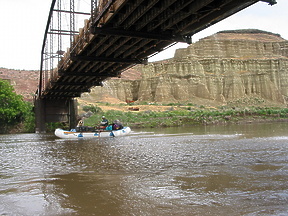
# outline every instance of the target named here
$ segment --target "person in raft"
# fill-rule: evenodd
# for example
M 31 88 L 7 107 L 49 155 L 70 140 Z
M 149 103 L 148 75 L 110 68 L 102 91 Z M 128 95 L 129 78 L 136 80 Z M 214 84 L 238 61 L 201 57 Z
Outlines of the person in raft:
M 100 123 L 100 129 L 104 129 L 108 126 L 109 122 L 105 117 L 106 116 L 102 116 L 102 119 Z
M 84 119 L 81 118 L 78 123 L 76 127 L 76 131 L 78 131 L 82 132 L 84 128 Z
M 123 126 L 121 122 L 120 122 L 118 119 L 114 121 L 112 126 L 113 128 L 113 130 L 119 130 L 123 128 Z

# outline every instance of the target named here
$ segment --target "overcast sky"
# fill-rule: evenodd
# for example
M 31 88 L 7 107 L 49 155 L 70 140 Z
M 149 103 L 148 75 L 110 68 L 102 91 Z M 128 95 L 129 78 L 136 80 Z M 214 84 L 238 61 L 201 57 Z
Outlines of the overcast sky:
M 40 66 L 40 57 L 45 29 L 49 11 L 52 0 L 0 0 L 0 28 L 1 32 L 0 37 L 0 68 L 2 67 L 10 69 L 39 70 Z M 284 38 L 288 40 L 288 17 L 287 13 L 288 7 L 288 0 L 277 0 L 277 4 L 272 6 L 265 2 L 259 2 L 228 18 L 196 34 L 192 38 L 193 42 L 195 42 L 201 38 L 211 35 L 219 31 L 225 30 L 244 29 L 251 28 L 263 30 L 279 34 Z M 150 61 L 163 59 L 173 57 L 176 48 L 187 47 L 185 43 L 180 43 L 148 60 Z M 90 0 L 80 0 L 84 2 L 90 2 Z

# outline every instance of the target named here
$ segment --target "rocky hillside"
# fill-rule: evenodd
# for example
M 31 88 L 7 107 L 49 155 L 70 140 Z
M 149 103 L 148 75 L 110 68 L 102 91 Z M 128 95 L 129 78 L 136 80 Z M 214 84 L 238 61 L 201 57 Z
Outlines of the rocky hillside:
M 39 80 L 39 71 L 33 71 L 17 70 L 2 68 L 0 68 L 0 78 L 6 80 L 8 80 L 10 83 L 14 88 L 16 93 L 22 95 L 26 101 L 33 101 L 33 98 L 37 88 Z
M 141 79 L 137 79 L 136 74 L 134 79 L 125 79 L 125 72 L 122 79 L 112 79 L 106 82 L 102 88 L 98 87 L 94 88 L 91 94 L 80 97 L 88 102 L 97 101 L 116 102 L 139 101 L 163 103 L 176 102 L 188 102 L 197 104 L 202 103 L 216 105 L 241 102 L 245 103 L 249 102 L 259 104 L 269 103 L 272 104 L 286 104 L 288 97 L 288 42 L 276 34 L 265 32 L 258 30 L 239 30 L 235 31 L 226 31 L 218 33 L 202 39 L 186 48 L 177 50 L 173 59 L 157 62 L 135 67 L 134 70 L 141 72 Z

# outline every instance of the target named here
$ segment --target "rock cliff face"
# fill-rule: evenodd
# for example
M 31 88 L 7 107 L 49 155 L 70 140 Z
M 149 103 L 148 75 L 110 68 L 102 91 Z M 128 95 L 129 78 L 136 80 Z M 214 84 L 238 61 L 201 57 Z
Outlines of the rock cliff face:
M 230 31 L 220 32 L 214 35 L 204 38 L 184 49 L 180 49 L 176 51 L 174 58 L 164 61 L 151 63 L 147 65 L 134 67 L 134 72 L 141 73 L 141 79 L 137 79 L 137 75 L 132 79 L 125 79 L 125 73 L 123 74 L 124 78 L 120 79 L 112 79 L 106 82 L 103 88 L 95 88 L 90 96 L 97 95 L 100 101 L 105 96 L 107 100 L 112 97 L 116 98 L 120 101 L 141 101 L 162 103 L 167 102 L 193 102 L 199 100 L 204 100 L 223 104 L 243 98 L 257 98 L 260 100 L 266 100 L 278 103 L 286 103 L 288 98 L 288 42 L 276 34 L 255 30 L 239 30 L 237 31 Z

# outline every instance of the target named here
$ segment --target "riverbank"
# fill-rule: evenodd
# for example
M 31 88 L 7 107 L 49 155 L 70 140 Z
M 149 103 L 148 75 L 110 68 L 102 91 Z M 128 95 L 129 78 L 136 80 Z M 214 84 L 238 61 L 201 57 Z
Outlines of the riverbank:
M 123 106 L 122 110 L 117 106 L 113 105 L 114 109 L 105 109 L 108 107 L 100 106 L 93 106 L 86 108 L 86 113 L 82 113 L 82 116 L 86 116 L 85 121 L 85 125 L 90 126 L 96 126 L 100 121 L 104 114 L 111 124 L 115 119 L 119 119 L 123 124 L 131 127 L 132 128 L 148 128 L 173 127 L 187 125 L 208 125 L 239 124 L 256 123 L 267 122 L 288 121 L 288 108 L 278 107 L 217 107 L 200 107 L 185 105 L 187 106 L 176 106 L 170 105 L 165 106 L 147 105 L 144 109 L 144 106 Z

